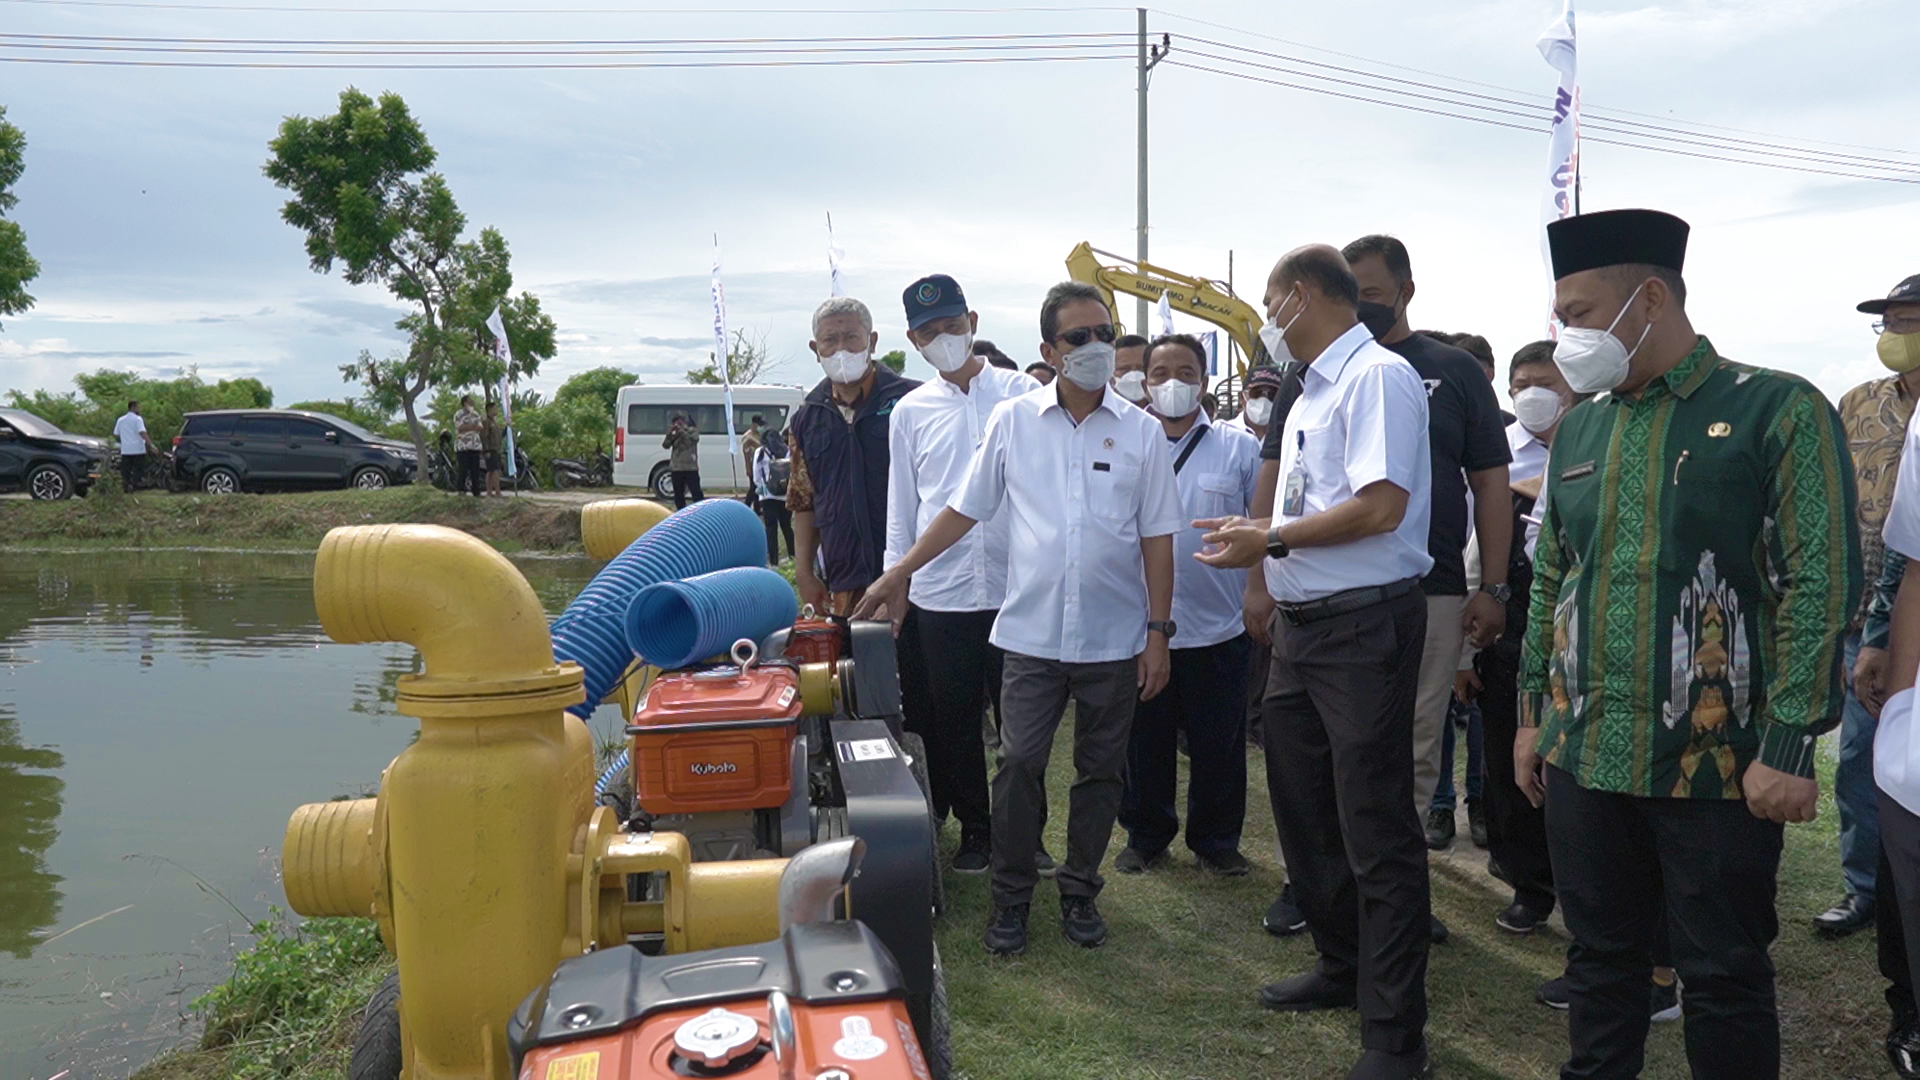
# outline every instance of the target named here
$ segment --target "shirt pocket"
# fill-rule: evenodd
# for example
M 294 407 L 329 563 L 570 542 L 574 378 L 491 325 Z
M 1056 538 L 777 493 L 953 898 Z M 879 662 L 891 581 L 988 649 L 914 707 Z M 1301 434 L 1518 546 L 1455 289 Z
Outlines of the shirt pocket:
M 1233 473 L 1202 473 L 1198 477 L 1198 489 L 1195 495 L 1195 505 L 1191 508 L 1195 517 L 1208 518 L 1244 514 L 1247 510 L 1244 491 L 1241 486 L 1240 478 Z
M 1345 435 L 1342 425 L 1330 423 L 1313 429 L 1304 429 L 1296 437 L 1299 460 L 1304 461 L 1306 472 L 1307 512 L 1317 512 L 1329 508 L 1335 494 L 1346 485 Z M 1286 478 L 1283 474 L 1281 491 L 1284 496 Z
M 1125 521 L 1135 516 L 1136 493 L 1140 482 L 1140 469 L 1137 464 L 1121 461 L 1108 461 L 1090 464 L 1087 484 L 1088 510 L 1093 516 L 1110 521 Z

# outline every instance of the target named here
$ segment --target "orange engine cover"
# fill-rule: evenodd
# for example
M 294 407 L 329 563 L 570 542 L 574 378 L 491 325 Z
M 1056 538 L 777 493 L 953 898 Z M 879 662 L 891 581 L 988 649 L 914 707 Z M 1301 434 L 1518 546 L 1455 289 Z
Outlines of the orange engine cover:
M 531 1050 L 522 1062 L 519 1080 L 662 1080 L 690 1076 L 724 1076 L 732 1080 L 776 1080 L 779 1068 L 771 1051 L 767 1002 L 762 1000 L 727 1002 L 725 1011 L 758 1023 L 760 1044 L 730 1066 L 704 1071 L 690 1070 L 675 1048 L 675 1034 L 683 1024 L 699 1018 L 706 1009 L 692 1008 L 661 1013 L 621 1032 Z M 903 1003 L 896 998 L 856 1003 L 812 1006 L 803 1001 L 793 1001 L 799 1077 L 810 1077 L 836 1067 L 855 1080 L 930 1080 L 930 1073 Z
M 835 664 L 844 654 L 843 636 L 845 631 L 843 624 L 826 619 L 799 618 L 791 628 L 784 652 L 787 659 L 803 664 L 822 663 Z
M 656 680 L 627 730 L 631 738 L 635 788 L 639 805 L 651 815 L 768 808 L 786 803 L 793 784 L 791 753 L 801 712 L 797 674 L 790 666 L 764 665 L 665 675 Z

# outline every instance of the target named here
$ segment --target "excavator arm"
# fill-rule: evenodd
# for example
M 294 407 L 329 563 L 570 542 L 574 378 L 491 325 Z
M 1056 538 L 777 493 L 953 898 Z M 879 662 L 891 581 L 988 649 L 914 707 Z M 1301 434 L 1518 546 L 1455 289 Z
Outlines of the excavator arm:
M 1157 302 L 1164 292 L 1173 309 L 1221 326 L 1238 346 L 1243 358 L 1240 370 L 1230 373 L 1243 380 L 1246 368 L 1270 362 L 1258 332 L 1265 320 L 1258 310 L 1236 296 L 1221 283 L 1180 274 L 1164 268 L 1092 248 L 1088 242 L 1080 242 L 1065 260 L 1071 278 L 1098 287 L 1111 311 L 1119 312 L 1113 294 L 1120 293 Z M 1102 263 L 1102 256 L 1112 263 Z

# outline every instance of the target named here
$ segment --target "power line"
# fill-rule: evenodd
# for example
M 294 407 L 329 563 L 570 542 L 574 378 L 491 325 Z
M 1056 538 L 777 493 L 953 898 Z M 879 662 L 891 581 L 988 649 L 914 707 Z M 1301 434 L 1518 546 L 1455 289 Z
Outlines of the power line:
M 493 63 L 451 62 L 434 64 L 418 63 L 294 63 L 267 61 L 226 61 L 99 59 L 72 57 L 0 56 L 0 63 L 102 67 L 171 68 L 232 68 L 286 70 L 589 70 L 901 66 L 940 64 L 976 64 L 1121 60 L 1131 61 L 1133 57 L 1125 52 L 1106 55 L 1088 54 L 1045 56 L 915 57 L 884 59 L 758 60 L 682 62 L 646 61 L 594 63 Z
M 729 8 L 707 7 L 683 8 L 560 8 L 538 7 L 504 8 L 464 8 L 320 5 L 309 6 L 203 3 L 144 3 L 127 0 L 0 0 L 5 3 L 58 8 L 105 8 L 127 10 L 231 12 L 277 14 L 384 14 L 507 15 L 710 15 L 714 14 L 833 15 L 1001 14 L 1106 12 L 1135 11 L 1135 7 L 1109 6 L 904 7 L 884 8 Z
M 1136 36 L 1125 32 L 917 35 L 705 38 L 526 39 L 352 39 L 176 37 L 49 34 L 0 32 L 0 38 L 34 41 L 125 44 L 211 44 L 237 46 L 287 45 L 372 47 L 377 46 L 485 46 L 510 45 L 595 46 L 685 45 L 871 44 L 937 42 L 941 43 L 1100 39 L 1121 39 L 1131 43 Z

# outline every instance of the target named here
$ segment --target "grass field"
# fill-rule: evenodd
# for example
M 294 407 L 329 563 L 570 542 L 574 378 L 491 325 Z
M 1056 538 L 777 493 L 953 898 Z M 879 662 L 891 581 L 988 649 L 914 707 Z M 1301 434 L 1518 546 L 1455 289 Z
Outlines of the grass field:
M 937 933 L 949 974 L 958 1074 L 971 1080 L 1341 1078 L 1359 1051 L 1355 1014 L 1280 1015 L 1262 1011 L 1254 998 L 1258 985 L 1303 969 L 1313 961 L 1308 938 L 1274 939 L 1259 929 L 1259 917 L 1279 887 L 1259 754 L 1249 758 L 1254 790 L 1243 847 L 1257 868 L 1247 879 L 1223 880 L 1201 874 L 1183 853 L 1168 868 L 1137 878 L 1110 874 L 1100 903 L 1113 928 L 1108 946 L 1091 952 L 1072 947 L 1058 934 L 1056 892 L 1044 881 L 1035 901 L 1032 949 L 1019 961 L 990 958 L 978 943 L 989 910 L 985 877 L 948 878 L 949 909 Z M 1434 857 L 1435 908 L 1454 933 L 1430 958 L 1430 1036 L 1440 1077 L 1521 1080 L 1553 1077 L 1565 1047 L 1565 1016 L 1533 1003 L 1534 987 L 1561 969 L 1566 939 L 1558 926 L 1525 939 L 1503 935 L 1491 921 L 1508 896 L 1484 871 L 1484 853 L 1470 846 L 1463 827 L 1452 851 Z M 188 1080 L 264 1076 L 325 1080 L 342 1078 L 360 1002 L 390 964 L 337 920 L 328 920 L 321 941 L 301 946 L 270 934 L 229 992 L 210 1003 L 209 1025 L 228 1046 L 184 1052 L 138 1072 L 134 1080 Z M 1839 895 L 1835 810 L 1827 798 L 1817 822 L 1789 829 L 1779 897 L 1782 931 L 1775 949 L 1788 1080 L 1859 1080 L 1890 1075 L 1878 1046 L 1886 1023 L 1871 931 L 1839 943 L 1817 940 L 1806 921 Z M 1654 1027 L 1645 1077 L 1670 1080 L 1687 1076 L 1680 1023 Z M 1050 851 L 1062 854 L 1070 769 L 1063 739 L 1051 776 Z

